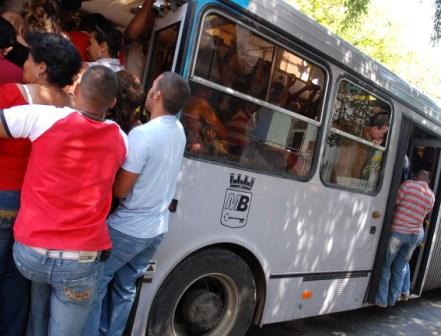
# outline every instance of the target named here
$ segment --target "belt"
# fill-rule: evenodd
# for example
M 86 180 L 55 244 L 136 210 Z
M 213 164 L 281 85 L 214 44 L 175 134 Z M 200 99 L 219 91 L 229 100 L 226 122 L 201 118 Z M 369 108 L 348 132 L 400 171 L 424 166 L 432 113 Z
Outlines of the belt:
M 46 256 L 50 258 L 59 259 L 71 260 L 75 260 L 81 263 L 93 262 L 98 259 L 99 261 L 104 252 L 100 251 L 75 251 L 53 250 L 35 247 L 31 247 L 31 249 L 40 254 Z

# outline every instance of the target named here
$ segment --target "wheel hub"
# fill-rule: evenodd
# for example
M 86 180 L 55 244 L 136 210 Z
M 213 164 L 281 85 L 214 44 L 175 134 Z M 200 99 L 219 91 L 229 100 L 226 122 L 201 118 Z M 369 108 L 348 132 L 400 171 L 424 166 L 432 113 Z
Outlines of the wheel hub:
M 214 293 L 201 289 L 193 291 L 186 296 L 183 301 L 183 316 L 187 323 L 191 325 L 192 329 L 201 332 L 210 330 L 219 324 L 224 314 L 224 309 L 222 299 Z

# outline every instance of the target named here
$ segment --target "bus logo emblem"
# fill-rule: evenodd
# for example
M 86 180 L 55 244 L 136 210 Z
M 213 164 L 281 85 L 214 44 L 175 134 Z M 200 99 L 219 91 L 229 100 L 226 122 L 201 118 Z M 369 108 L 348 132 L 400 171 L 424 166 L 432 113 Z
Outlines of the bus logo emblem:
M 221 217 L 221 224 L 228 227 L 235 228 L 244 227 L 246 224 L 252 198 L 251 190 L 254 184 L 255 178 L 245 175 L 232 173 L 230 176 L 230 187 L 226 189 L 225 197 Z

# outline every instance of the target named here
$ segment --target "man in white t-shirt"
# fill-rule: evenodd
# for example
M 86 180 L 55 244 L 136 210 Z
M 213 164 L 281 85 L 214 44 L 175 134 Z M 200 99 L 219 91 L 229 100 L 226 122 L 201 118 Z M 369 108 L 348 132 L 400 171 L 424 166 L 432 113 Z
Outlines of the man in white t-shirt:
M 134 128 L 129 134 L 129 154 L 118 175 L 113 190 L 114 196 L 121 198 L 121 203 L 108 220 L 109 229 L 113 245 L 111 255 L 104 265 L 103 278 L 100 285 L 97 303 L 83 335 L 92 336 L 99 333 L 113 336 L 122 335 L 135 297 L 137 279 L 143 276 L 149 261 L 154 254 L 168 228 L 169 212 L 168 208 L 174 195 L 177 176 L 181 166 L 186 141 L 183 128 L 176 116 L 185 106 L 190 96 L 190 89 L 187 82 L 179 75 L 171 72 L 165 72 L 156 79 L 147 95 L 146 106 L 151 111 L 151 120 L 146 124 Z M 107 286 L 112 280 L 109 290 L 111 304 L 108 311 L 103 312 L 103 317 L 107 317 L 109 321 L 100 321 L 102 301 L 106 293 Z

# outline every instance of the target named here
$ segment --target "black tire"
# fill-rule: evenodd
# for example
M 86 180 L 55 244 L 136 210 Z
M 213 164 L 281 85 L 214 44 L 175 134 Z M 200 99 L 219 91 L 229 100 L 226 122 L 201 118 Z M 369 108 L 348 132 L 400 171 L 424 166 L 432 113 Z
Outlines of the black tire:
M 251 323 L 256 303 L 256 287 L 254 278 L 250 269 L 243 259 L 233 252 L 219 248 L 214 248 L 202 251 L 190 256 L 178 265 L 169 275 L 161 286 L 153 302 L 148 321 L 147 335 L 152 336 L 240 336 L 245 335 Z

